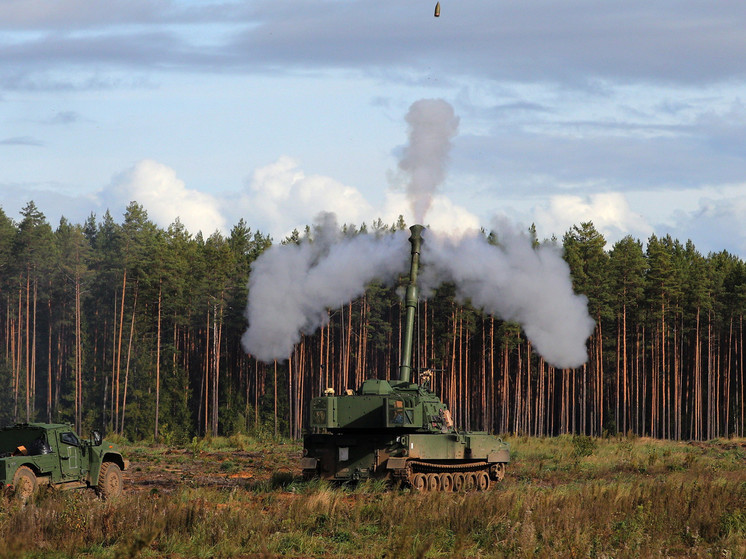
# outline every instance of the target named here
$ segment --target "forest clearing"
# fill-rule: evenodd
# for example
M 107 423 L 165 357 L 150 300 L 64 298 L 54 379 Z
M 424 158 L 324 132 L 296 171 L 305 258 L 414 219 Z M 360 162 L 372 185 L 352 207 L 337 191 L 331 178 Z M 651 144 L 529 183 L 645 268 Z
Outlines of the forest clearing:
M 102 425 L 130 461 L 123 498 L 105 503 L 90 493 L 41 491 L 25 507 L 6 494 L 0 510 L 0 557 L 57 558 L 186 557 L 675 557 L 746 556 L 746 415 L 742 289 L 746 284 L 746 262 L 723 255 L 702 256 L 676 242 L 643 245 L 631 240 L 624 245 L 636 255 L 634 266 L 623 257 L 620 244 L 607 254 L 604 239 L 587 223 L 567 235 L 562 244 L 576 292 L 586 294 L 595 329 L 588 342 L 588 363 L 575 369 L 553 368 L 538 354 L 517 323 L 502 321 L 458 301 L 452 286 L 445 286 L 417 308 L 415 371 L 434 366 L 433 392 L 450 408 L 460 429 L 513 434 L 506 478 L 489 492 L 414 492 L 373 481 L 349 487 L 302 480 L 300 437 L 310 398 L 331 389 L 340 394 L 367 378 L 390 379 L 402 344 L 404 307 L 396 285 L 369 284 L 361 297 L 335 310 L 325 309 L 326 325 L 299 339 L 287 361 L 263 364 L 240 347 L 250 266 L 272 241 L 240 224 L 229 237 L 193 238 L 184 230 L 159 231 L 135 203 L 121 228 L 108 215 L 99 226 L 92 217 L 87 227 L 61 227 L 55 233 L 31 207 L 15 238 L 16 276 L 5 303 L 5 368 L 0 368 L 0 414 L 6 421 L 39 418 L 73 421 L 81 433 Z M 667 281 L 696 261 L 719 278 L 703 300 L 690 298 L 683 279 L 673 298 Z M 63 243 L 60 264 L 44 271 L 26 258 L 39 253 L 19 241 L 33 229 L 51 245 Z M 74 262 L 77 249 L 93 251 L 87 268 L 63 267 Z M 373 236 L 399 235 L 405 224 L 381 225 Z M 340 235 L 352 239 L 370 234 L 349 229 Z M 485 236 L 477 240 L 492 251 L 492 240 Z M 665 253 L 663 269 L 652 246 Z M 635 270 L 633 290 L 624 271 Z M 59 296 L 40 287 L 60 286 Z M 54 281 L 56 272 L 67 269 L 62 280 Z
M 42 491 L 25 508 L 5 494 L 0 512 L 0 557 L 74 557 L 97 558 L 132 557 L 375 557 L 744 557 L 746 549 L 746 440 L 738 439 L 685 443 L 633 437 L 596 438 L 565 435 L 554 438 L 508 437 L 513 453 L 505 480 L 490 492 L 450 493 L 414 493 L 408 489 L 392 489 L 374 481 L 347 487 L 334 487 L 319 481 L 304 482 L 300 475 L 301 446 L 294 441 L 236 435 L 229 438 L 195 439 L 186 448 L 121 441 L 132 466 L 125 474 L 125 495 L 110 504 L 85 491 Z

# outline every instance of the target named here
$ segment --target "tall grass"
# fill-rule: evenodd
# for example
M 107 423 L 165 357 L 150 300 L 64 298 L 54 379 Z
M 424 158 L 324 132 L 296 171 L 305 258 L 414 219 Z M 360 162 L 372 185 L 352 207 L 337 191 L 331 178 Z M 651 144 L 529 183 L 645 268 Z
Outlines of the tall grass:
M 334 487 L 319 481 L 305 483 L 292 475 L 278 474 L 265 481 L 231 489 L 184 487 L 168 495 L 130 494 L 113 503 L 103 503 L 90 492 L 42 492 L 25 507 L 4 496 L 0 510 L 0 557 L 239 557 L 243 556 L 450 557 L 649 557 L 746 556 L 746 482 L 744 441 L 716 441 L 700 446 L 641 439 L 599 439 L 577 443 L 570 436 L 551 439 L 513 439 L 514 460 L 502 485 L 488 493 L 415 494 L 405 490 L 388 490 L 381 483 L 369 482 L 352 488 Z

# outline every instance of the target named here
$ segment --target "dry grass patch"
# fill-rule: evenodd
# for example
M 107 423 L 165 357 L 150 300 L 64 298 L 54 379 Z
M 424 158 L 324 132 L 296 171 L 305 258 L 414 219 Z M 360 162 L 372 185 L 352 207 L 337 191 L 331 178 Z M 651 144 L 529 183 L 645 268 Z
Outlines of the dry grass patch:
M 301 452 L 297 444 L 276 445 L 239 439 L 200 444 L 197 450 L 131 445 L 126 452 L 141 469 L 128 475 L 127 495 L 112 503 L 103 503 L 90 492 L 57 493 L 46 490 L 24 508 L 6 496 L 0 505 L 0 557 L 73 557 L 113 559 L 117 557 L 367 557 L 635 557 L 746 556 L 746 473 L 743 441 L 715 441 L 693 444 L 626 438 L 593 439 L 567 437 L 510 439 L 514 458 L 504 482 L 489 493 L 416 494 L 406 490 L 390 490 L 375 481 L 348 488 L 318 482 L 302 482 L 297 464 Z M 230 477 L 232 471 L 245 472 L 253 477 Z M 153 486 L 151 476 L 162 482 Z

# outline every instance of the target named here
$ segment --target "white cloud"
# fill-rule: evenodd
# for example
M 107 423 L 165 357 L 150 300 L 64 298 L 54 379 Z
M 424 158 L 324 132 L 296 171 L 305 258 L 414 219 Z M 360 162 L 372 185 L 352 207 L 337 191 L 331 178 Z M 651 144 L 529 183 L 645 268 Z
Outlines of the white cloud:
M 669 229 L 672 236 L 684 243 L 688 238 L 694 241 L 696 248 L 705 254 L 712 251 L 716 252 L 724 249 L 733 252 L 743 258 L 746 254 L 746 225 L 743 218 L 746 213 L 746 185 L 732 185 L 717 192 L 711 191 L 699 199 L 698 207 L 690 211 L 677 210 L 673 215 L 674 225 L 670 227 L 661 227 L 661 229 Z
M 100 196 L 105 206 L 123 208 L 131 201 L 135 201 L 143 206 L 148 213 L 149 218 L 161 227 L 165 228 L 179 218 L 189 232 L 196 233 L 201 230 L 206 237 L 217 230 L 226 234 L 226 219 L 221 215 L 218 202 L 213 196 L 186 187 L 184 182 L 177 178 L 175 170 L 149 158 L 136 163 L 133 167 L 114 177 L 111 183 L 101 191 Z
M 295 228 L 299 229 L 312 223 L 316 215 L 323 211 L 334 213 L 340 222 L 358 224 L 372 218 L 373 208 L 358 190 L 329 177 L 320 175 L 308 175 L 301 169 L 298 161 L 285 155 L 272 164 L 256 169 L 238 208 L 249 222 L 256 223 L 258 229 L 267 232 L 276 238 L 284 236 Z
M 616 192 L 593 194 L 586 197 L 570 195 L 560 195 L 551 197 L 546 205 L 536 207 L 534 211 L 536 224 L 540 232 L 546 232 L 547 236 L 554 234 L 559 238 L 574 225 L 584 222 L 592 221 L 597 230 L 603 234 L 608 242 L 613 242 L 628 234 L 645 238 L 653 232 L 653 228 L 642 215 L 632 211 L 624 195 Z

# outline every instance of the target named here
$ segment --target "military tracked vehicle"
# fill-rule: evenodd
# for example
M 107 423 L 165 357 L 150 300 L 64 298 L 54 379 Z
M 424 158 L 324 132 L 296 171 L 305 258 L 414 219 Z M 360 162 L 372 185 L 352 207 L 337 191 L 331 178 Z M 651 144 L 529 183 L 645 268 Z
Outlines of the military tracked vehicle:
M 304 439 L 302 466 L 305 479 L 319 477 L 339 483 L 369 479 L 387 479 L 418 491 L 486 490 L 503 478 L 509 459 L 509 446 L 499 438 L 483 432 L 467 432 L 456 429 L 447 407 L 431 389 L 432 371 L 420 372 L 420 385 L 410 381 L 415 314 L 418 300 L 417 278 L 423 226 L 415 225 L 410 228 L 411 264 L 405 300 L 406 318 L 398 380 L 367 379 L 357 391 L 336 395 L 330 387 L 323 396 L 311 398 L 309 427 Z

